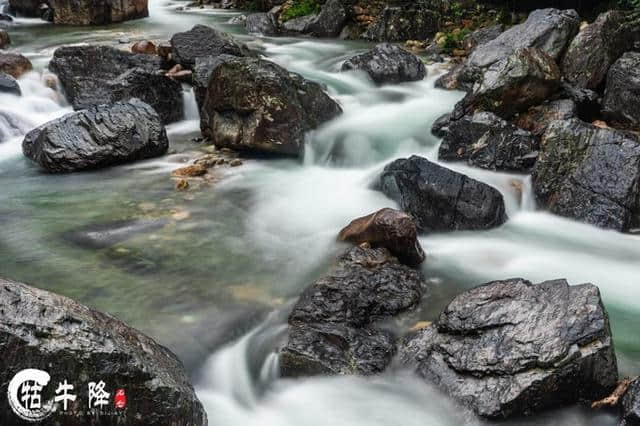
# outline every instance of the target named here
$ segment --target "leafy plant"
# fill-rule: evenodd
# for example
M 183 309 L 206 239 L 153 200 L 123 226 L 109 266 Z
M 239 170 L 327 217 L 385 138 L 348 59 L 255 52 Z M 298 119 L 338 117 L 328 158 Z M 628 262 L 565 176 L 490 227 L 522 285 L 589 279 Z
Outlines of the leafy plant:
M 620 7 L 627 9 L 633 9 L 637 11 L 640 11 L 640 0 L 618 0 L 618 3 Z
M 314 0 L 295 0 L 293 4 L 288 8 L 281 13 L 281 17 L 282 21 L 287 21 L 296 18 L 313 14 L 319 13 L 322 7 Z
M 443 41 L 442 47 L 447 53 L 451 53 L 454 49 L 458 49 L 462 47 L 462 43 L 466 36 L 472 32 L 468 29 L 464 29 L 452 32 L 445 34 L 444 39 L 444 43 Z
M 460 3 L 456 1 L 452 3 L 450 7 L 451 15 L 457 19 L 462 19 L 464 15 L 464 9 L 461 3 Z

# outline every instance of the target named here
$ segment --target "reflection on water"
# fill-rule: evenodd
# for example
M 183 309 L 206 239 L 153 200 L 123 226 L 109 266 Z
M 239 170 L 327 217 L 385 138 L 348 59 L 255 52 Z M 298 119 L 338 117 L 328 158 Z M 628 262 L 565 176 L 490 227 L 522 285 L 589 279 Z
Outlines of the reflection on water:
M 355 217 L 395 204 L 369 187 L 377 174 L 391 160 L 416 153 L 435 160 L 438 142 L 429 132 L 433 120 L 450 109 L 462 94 L 434 89 L 433 82 L 442 69 L 432 65 L 426 81 L 378 88 L 361 74 L 337 72 L 343 59 L 367 47 L 366 43 L 288 38 L 249 38 L 240 27 L 226 24 L 238 12 L 192 9 L 182 13 L 171 10 L 185 2 L 151 1 L 151 18 L 107 27 L 93 28 L 59 27 L 33 20 L 19 22 L 11 29 L 14 46 L 34 60 L 36 71 L 19 79 L 24 96 L 0 95 L 0 266 L 0 275 L 36 284 L 108 311 L 171 347 L 194 373 L 199 393 L 214 425 L 385 424 L 456 425 L 475 420 L 459 417 L 449 401 L 425 384 L 407 377 L 386 376 L 373 379 L 335 378 L 294 381 L 276 379 L 272 350 L 282 333 L 288 307 L 313 278 L 319 276 L 342 246 L 334 241 L 338 230 Z M 95 172 L 60 176 L 44 174 L 22 157 L 20 146 L 23 135 L 33 127 L 72 110 L 44 82 L 43 71 L 55 48 L 61 44 L 96 42 L 117 45 L 120 37 L 166 40 L 173 33 L 203 22 L 232 32 L 276 62 L 324 84 L 343 106 L 345 114 L 310 134 L 304 160 L 248 160 L 243 167 L 217 170 L 215 183 L 195 180 L 189 192 L 176 191 L 169 172 L 209 149 L 190 140 L 199 135 L 197 113 L 191 91 L 185 91 L 186 120 L 169 126 L 170 156 Z M 511 219 L 501 228 L 489 231 L 431 235 L 420 238 L 429 256 L 422 272 L 439 289 L 421 314 L 430 321 L 455 293 L 488 280 L 517 276 L 535 281 L 566 276 L 574 284 L 590 281 L 600 286 L 610 312 L 622 373 L 637 374 L 640 370 L 640 346 L 635 325 L 640 319 L 634 278 L 640 271 L 638 237 L 605 231 L 534 211 L 529 177 L 483 171 L 458 164 L 446 165 L 493 185 L 503 193 Z M 578 425 L 615 423 L 614 419 L 571 409 L 537 418 L 537 424 Z M 96 228 L 119 236 L 103 245 L 83 244 Z

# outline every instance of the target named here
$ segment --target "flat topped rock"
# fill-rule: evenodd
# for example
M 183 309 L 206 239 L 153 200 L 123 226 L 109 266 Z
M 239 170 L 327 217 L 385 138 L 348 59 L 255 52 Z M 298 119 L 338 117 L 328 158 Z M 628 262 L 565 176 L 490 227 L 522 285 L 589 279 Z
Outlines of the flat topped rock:
M 488 283 L 460 294 L 445 308 L 435 324 L 407 338 L 400 352 L 401 359 L 421 376 L 437 385 L 479 415 L 487 417 L 505 417 L 528 414 L 541 409 L 583 401 L 593 401 L 607 395 L 617 383 L 617 368 L 608 318 L 597 287 L 591 284 L 571 286 L 564 280 L 549 281 L 534 285 L 522 278 Z
M 427 73 L 426 68 L 422 61 L 415 55 L 405 50 L 398 46 L 387 43 L 377 45 L 374 49 L 364 53 L 353 57 L 347 60 L 342 66 L 342 71 L 357 70 L 364 71 L 370 76 L 372 80 L 378 84 L 391 83 L 398 83 L 408 81 L 414 81 L 423 79 Z
M 233 37 L 228 34 L 204 25 L 196 25 L 191 30 L 175 34 L 170 40 L 173 58 L 176 62 L 187 68 L 194 68 L 197 58 L 201 57 L 214 56 L 225 54 L 236 56 L 251 56 L 252 54 L 246 46 L 236 41 Z

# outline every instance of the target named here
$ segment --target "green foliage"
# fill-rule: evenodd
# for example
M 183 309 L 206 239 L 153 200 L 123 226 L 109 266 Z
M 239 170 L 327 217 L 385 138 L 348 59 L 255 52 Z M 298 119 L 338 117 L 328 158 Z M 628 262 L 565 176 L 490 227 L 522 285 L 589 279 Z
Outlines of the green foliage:
M 442 47 L 447 53 L 451 53 L 455 49 L 462 48 L 462 43 L 466 36 L 472 32 L 468 29 L 461 29 L 463 30 L 446 33 Z
M 453 17 L 459 20 L 463 18 L 464 16 L 464 8 L 461 3 L 460 3 L 456 1 L 451 4 L 450 8 L 450 12 Z
M 319 13 L 322 7 L 314 0 L 295 0 L 292 6 L 282 12 L 281 17 L 282 21 L 287 21 L 296 18 L 313 14 Z
M 627 9 L 633 9 L 637 11 L 640 11 L 640 0 L 618 0 L 618 3 L 620 7 Z

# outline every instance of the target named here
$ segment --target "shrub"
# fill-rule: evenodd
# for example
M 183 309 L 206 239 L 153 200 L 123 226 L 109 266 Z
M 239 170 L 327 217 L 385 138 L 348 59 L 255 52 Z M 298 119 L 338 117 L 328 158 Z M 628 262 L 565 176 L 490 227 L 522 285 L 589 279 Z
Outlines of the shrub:
M 295 0 L 291 7 L 282 12 L 280 16 L 281 16 L 282 21 L 287 21 L 291 19 L 309 15 L 319 13 L 322 7 L 314 0 Z

